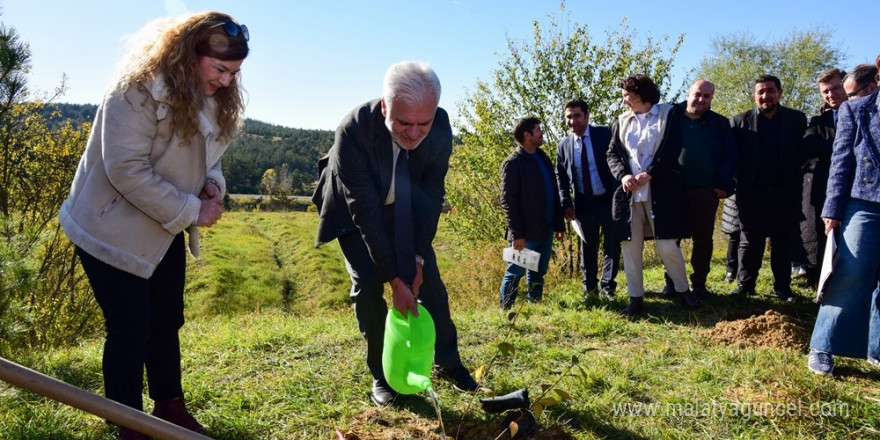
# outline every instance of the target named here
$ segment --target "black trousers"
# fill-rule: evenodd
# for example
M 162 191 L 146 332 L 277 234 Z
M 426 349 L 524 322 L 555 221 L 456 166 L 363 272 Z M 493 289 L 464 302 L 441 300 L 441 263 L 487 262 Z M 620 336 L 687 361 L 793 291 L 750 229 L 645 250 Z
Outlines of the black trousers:
M 378 275 L 365 243 L 359 233 L 355 231 L 337 238 L 352 282 L 350 294 L 359 328 L 367 343 L 367 365 L 374 379 L 383 379 L 382 354 L 384 342 L 385 322 L 389 307 L 383 297 L 384 283 L 379 280 Z M 430 255 L 424 255 L 423 280 L 418 299 L 430 314 L 434 322 L 436 331 L 435 364 L 444 368 L 453 368 L 462 366 L 457 343 L 457 331 L 450 315 L 447 290 L 441 279 L 433 249 Z
M 738 282 L 741 288 L 754 290 L 762 262 L 767 239 L 770 241 L 770 264 L 774 279 L 773 284 L 774 290 L 789 290 L 791 281 L 791 264 L 792 230 L 797 227 L 795 216 L 799 211 L 798 205 L 785 196 L 780 190 L 767 189 L 748 195 L 741 193 L 737 195 L 738 214 L 741 226 L 741 235 L 739 251 L 739 265 Z
M 585 240 L 581 244 L 581 257 L 580 262 L 583 275 L 583 287 L 585 292 L 595 290 L 599 285 L 611 291 L 615 291 L 617 284 L 615 280 L 619 269 L 621 253 L 621 243 L 613 238 L 612 198 L 610 192 L 596 197 L 587 198 L 582 194 L 575 192 L 576 217 L 580 221 Z M 598 253 L 601 230 L 603 247 L 603 258 L 601 274 L 601 280 L 598 276 Z
M 690 279 L 693 286 L 698 287 L 705 287 L 710 268 L 713 249 L 713 238 L 715 221 L 719 200 L 712 187 L 703 187 L 701 188 L 688 188 L 686 192 L 688 205 L 687 212 L 687 217 L 692 239 L 692 251 L 691 260 L 692 272 Z
M 139 410 L 143 410 L 142 400 L 144 369 L 146 367 L 150 398 L 160 402 L 182 396 L 180 346 L 178 332 L 184 323 L 183 300 L 186 260 L 183 233 L 174 238 L 170 248 L 150 279 L 144 279 L 111 266 L 95 258 L 78 247 L 77 251 L 105 319 L 106 335 L 103 357 L 103 371 L 106 396 L 110 399 Z

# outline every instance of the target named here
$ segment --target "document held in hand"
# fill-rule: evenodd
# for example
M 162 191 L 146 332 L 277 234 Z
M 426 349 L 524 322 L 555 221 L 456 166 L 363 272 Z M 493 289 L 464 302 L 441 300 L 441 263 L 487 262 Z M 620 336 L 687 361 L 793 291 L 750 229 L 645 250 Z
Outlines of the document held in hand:
M 514 250 L 513 247 L 508 247 L 503 250 L 503 260 L 532 271 L 538 271 L 538 266 L 540 257 L 540 253 L 525 248 L 520 251 Z
M 827 235 L 827 240 L 822 262 L 818 284 L 817 295 L 814 302 L 821 302 L 823 296 L 826 290 L 828 282 L 832 276 L 834 263 L 836 262 L 837 252 L 836 234 L 837 230 L 833 230 L 830 234 Z

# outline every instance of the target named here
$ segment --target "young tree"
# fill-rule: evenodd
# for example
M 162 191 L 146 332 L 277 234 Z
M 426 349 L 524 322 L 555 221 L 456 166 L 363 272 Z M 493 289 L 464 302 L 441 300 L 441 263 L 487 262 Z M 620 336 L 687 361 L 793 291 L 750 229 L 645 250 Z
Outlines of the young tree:
M 477 81 L 475 88 L 458 105 L 460 119 L 455 123 L 462 142 L 455 149 L 447 182 L 448 196 L 453 212 L 449 220 L 458 237 L 468 240 L 497 240 L 504 237 L 505 224 L 500 202 L 500 165 L 515 145 L 511 131 L 516 117 L 535 116 L 541 120 L 545 135 L 545 151 L 555 159 L 556 143 L 569 132 L 563 117 L 564 104 L 574 98 L 585 99 L 591 106 L 591 124 L 608 124 L 623 111 L 619 82 L 628 75 L 642 73 L 652 76 L 670 103 L 677 97 L 669 97 L 671 71 L 674 58 L 683 40 L 683 35 L 672 41 L 668 37 L 640 39 L 637 32 L 628 26 L 625 19 L 615 28 L 607 30 L 605 41 L 594 41 L 587 25 L 573 22 L 563 3 L 559 19 L 549 15 L 546 24 L 534 20 L 533 41 L 519 41 L 508 38 L 508 53 L 500 58 L 498 68 L 492 71 L 490 81 Z
M 755 105 L 752 98 L 754 79 L 763 74 L 771 74 L 780 78 L 784 94 L 780 104 L 802 111 L 808 115 L 817 113 L 821 103 L 816 82 L 819 73 L 827 69 L 839 67 L 846 54 L 832 40 L 832 31 L 817 26 L 811 29 L 796 31 L 777 41 L 761 41 L 748 33 L 740 33 L 720 36 L 713 39 L 711 54 L 703 58 L 695 77 L 708 79 L 716 85 L 716 91 L 712 105 L 714 111 L 729 117 L 747 110 Z
M 265 171 L 261 180 L 261 186 L 270 197 L 270 203 L 277 208 L 282 209 L 287 209 L 290 205 L 290 197 L 293 193 L 293 178 L 289 165 L 285 163 L 277 170 L 271 167 Z

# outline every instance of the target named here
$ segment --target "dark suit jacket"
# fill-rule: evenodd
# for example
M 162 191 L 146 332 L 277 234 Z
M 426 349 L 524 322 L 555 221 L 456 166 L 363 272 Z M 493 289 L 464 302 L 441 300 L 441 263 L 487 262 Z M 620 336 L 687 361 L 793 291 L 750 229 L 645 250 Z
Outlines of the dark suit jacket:
M 320 179 L 312 200 L 320 212 L 316 246 L 329 242 L 347 233 L 360 233 L 367 247 L 382 283 L 398 276 L 394 245 L 392 206 L 385 206 L 384 202 L 391 188 L 393 165 L 392 139 L 382 114 L 380 100 L 376 99 L 359 106 L 343 119 L 336 132 L 334 143 L 328 154 L 319 164 Z M 447 112 L 438 107 L 431 130 L 418 148 L 409 152 L 409 159 L 413 199 L 414 240 L 416 253 L 427 257 L 433 255 L 432 242 L 435 236 L 445 194 L 444 182 L 452 149 L 452 132 Z
M 556 181 L 550 176 L 551 190 L 548 194 L 543 183 L 543 174 L 536 161 L 520 146 L 501 164 L 501 179 L 502 183 L 501 200 L 507 223 L 507 237 L 509 241 L 523 238 L 527 240 L 545 239 L 553 232 L 563 232 L 565 229 L 561 205 L 557 196 Z M 552 173 L 552 165 L 549 156 L 539 147 L 535 154 L 544 164 L 548 173 Z M 552 213 L 547 213 L 546 206 L 547 198 L 551 199 Z M 547 223 L 548 214 L 551 219 L 551 224 Z
M 576 218 L 579 214 L 579 208 L 574 201 L 574 195 L 576 186 L 573 180 L 575 178 L 574 167 L 575 160 L 573 151 L 577 143 L 577 136 L 573 132 L 559 142 L 557 148 L 556 177 L 559 189 L 559 194 L 563 210 L 574 207 Z M 612 174 L 608 165 L 606 155 L 611 137 L 611 132 L 609 128 L 604 126 L 589 126 L 588 131 L 599 176 L 608 194 L 613 194 L 619 183 Z
M 761 194 L 764 189 L 756 188 L 758 167 L 758 162 L 761 156 L 758 150 L 760 146 L 758 127 L 758 119 L 759 111 L 756 107 L 733 117 L 732 128 L 739 152 L 737 165 L 736 182 L 738 195 L 737 200 L 741 209 L 743 203 Z M 793 204 L 792 208 L 793 218 L 800 211 L 797 206 L 801 191 L 801 182 L 800 165 L 802 156 L 801 151 L 801 145 L 806 127 L 806 117 L 804 113 L 780 105 L 776 117 L 781 117 L 783 142 L 781 146 L 781 163 L 775 164 L 786 185 L 783 189 L 787 199 Z
M 824 225 L 821 214 L 824 205 L 834 139 L 836 133 L 833 110 L 828 109 L 820 115 L 811 117 L 802 144 L 802 162 L 803 182 L 801 198 L 801 212 L 803 216 L 801 220 L 797 245 L 802 243 L 803 247 L 796 246 L 792 260 L 818 267 L 820 265 L 825 242 Z
M 730 125 L 730 121 L 726 117 L 710 110 L 697 119 L 700 123 L 711 148 L 711 158 L 715 173 L 713 181 L 713 187 L 727 192 L 728 196 L 733 195 L 735 191 L 734 178 L 737 165 L 737 149 Z M 682 116 L 681 121 L 686 120 L 686 102 L 677 104 L 677 109 Z

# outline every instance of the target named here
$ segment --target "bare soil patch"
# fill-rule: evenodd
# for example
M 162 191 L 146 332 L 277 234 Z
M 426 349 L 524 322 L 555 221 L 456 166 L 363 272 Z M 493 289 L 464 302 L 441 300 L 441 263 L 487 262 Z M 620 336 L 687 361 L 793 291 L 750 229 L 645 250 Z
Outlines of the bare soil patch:
M 439 440 L 443 437 L 437 419 L 428 419 L 403 412 L 389 411 L 376 408 L 369 408 L 356 416 L 351 428 L 338 430 L 339 440 Z M 444 414 L 444 422 L 447 440 L 462 440 L 511 439 L 509 431 L 500 437 L 504 429 L 501 424 L 502 416 L 497 414 L 494 419 L 483 421 L 465 421 L 458 431 L 459 419 L 447 420 Z M 549 427 L 538 426 L 536 431 L 530 435 L 514 437 L 518 439 L 551 440 L 572 440 L 576 439 L 557 424 Z

